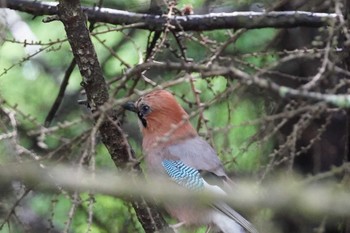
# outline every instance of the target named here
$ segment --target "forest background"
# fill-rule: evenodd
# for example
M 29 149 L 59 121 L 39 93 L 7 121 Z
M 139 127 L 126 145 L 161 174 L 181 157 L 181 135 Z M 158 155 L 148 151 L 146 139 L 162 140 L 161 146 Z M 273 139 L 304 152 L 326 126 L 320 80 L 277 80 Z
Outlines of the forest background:
M 349 0 L 248 1 L 200 0 L 163 1 L 131 0 L 127 1 L 91 0 L 30 1 L 26 0 L 1 0 L 0 7 L 0 232 L 144 232 L 171 231 L 167 224 L 176 222 L 165 214 L 161 207 L 156 207 L 151 200 L 184 199 L 189 198 L 159 182 L 143 181 L 143 155 L 141 149 L 141 139 L 136 116 L 123 110 L 122 104 L 154 89 L 164 88 L 171 91 L 190 115 L 192 124 L 216 150 L 230 176 L 237 184 L 237 191 L 226 199 L 248 218 L 262 232 L 350 232 L 349 153 L 350 132 L 349 57 L 350 36 L 348 28 Z M 181 232 L 205 232 L 205 226 L 197 229 L 181 229 Z

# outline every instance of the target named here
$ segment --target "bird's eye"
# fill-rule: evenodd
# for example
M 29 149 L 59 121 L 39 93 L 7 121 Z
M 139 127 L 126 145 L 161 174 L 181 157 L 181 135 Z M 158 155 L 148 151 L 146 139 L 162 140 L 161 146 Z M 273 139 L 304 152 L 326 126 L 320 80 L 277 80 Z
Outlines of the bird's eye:
M 150 111 L 150 107 L 147 105 L 143 105 L 141 108 L 141 110 L 142 114 L 146 114 Z

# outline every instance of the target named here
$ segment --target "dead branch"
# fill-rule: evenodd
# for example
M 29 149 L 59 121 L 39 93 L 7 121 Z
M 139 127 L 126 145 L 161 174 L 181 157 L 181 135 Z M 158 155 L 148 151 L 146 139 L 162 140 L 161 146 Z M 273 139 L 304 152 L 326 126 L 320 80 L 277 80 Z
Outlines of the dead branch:
M 266 12 L 254 12 L 250 11 L 244 12 L 218 13 L 214 13 L 199 15 L 173 16 L 143 14 L 113 9 L 107 8 L 81 7 L 87 16 L 89 21 L 94 22 L 108 23 L 116 25 L 120 25 L 137 24 L 135 28 L 158 31 L 164 29 L 167 25 L 171 25 L 173 31 L 203 31 L 221 29 L 231 29 L 248 28 L 246 29 L 273 27 L 276 28 L 306 27 L 320 27 L 329 25 L 330 21 L 337 21 L 340 16 L 335 13 L 321 13 L 300 11 Z M 45 2 L 21 0 L 3 0 L 1 7 L 6 7 L 10 9 L 26 12 L 35 16 L 52 15 L 58 15 L 58 9 L 57 4 L 49 2 Z

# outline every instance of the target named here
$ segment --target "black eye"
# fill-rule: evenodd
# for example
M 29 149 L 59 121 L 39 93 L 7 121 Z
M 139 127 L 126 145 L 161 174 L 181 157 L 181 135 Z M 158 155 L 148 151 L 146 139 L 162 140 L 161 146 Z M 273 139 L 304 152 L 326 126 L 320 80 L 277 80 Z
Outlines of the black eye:
M 146 114 L 149 113 L 150 109 L 151 108 L 147 105 L 143 105 L 141 108 L 141 112 L 142 114 Z
M 142 123 L 145 128 L 147 127 L 147 122 L 145 118 L 144 118 L 151 110 L 151 109 L 148 105 L 142 104 L 144 105 L 141 105 L 137 114 L 138 114 L 138 116 Z

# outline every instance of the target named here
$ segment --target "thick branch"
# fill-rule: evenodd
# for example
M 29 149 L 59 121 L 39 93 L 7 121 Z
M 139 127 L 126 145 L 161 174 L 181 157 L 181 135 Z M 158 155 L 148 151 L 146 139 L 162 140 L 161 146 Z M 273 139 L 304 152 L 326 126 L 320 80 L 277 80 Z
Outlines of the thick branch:
M 133 162 L 134 157 L 125 137 L 118 125 L 116 115 L 114 111 L 103 112 L 102 107 L 108 102 L 109 96 L 106 82 L 103 76 L 102 70 L 99 64 L 86 24 L 85 16 L 81 9 L 79 0 L 60 0 L 58 7 L 58 15 L 64 25 L 68 39 L 73 52 L 75 61 L 78 66 L 83 79 L 82 84 L 86 92 L 90 108 L 94 112 L 100 111 L 102 112 L 96 119 L 101 135 L 103 142 L 107 148 L 116 166 L 123 168 L 127 167 L 128 163 Z M 147 203 L 144 199 L 140 198 L 136 200 L 132 198 L 131 202 L 135 210 L 138 217 L 146 232 L 153 232 L 168 228 L 164 220 L 156 209 Z
M 92 7 L 82 7 L 89 20 L 95 22 L 103 22 L 117 25 L 138 24 L 136 28 L 151 30 L 162 30 L 165 26 L 170 24 L 172 30 L 197 31 L 216 30 L 214 29 L 263 28 L 270 27 L 279 28 L 302 27 L 321 27 L 329 24 L 329 20 L 337 20 L 337 14 L 317 13 L 298 11 L 270 12 L 266 13 L 262 12 L 243 12 L 221 13 L 213 13 L 201 15 L 173 16 L 169 18 L 160 15 L 142 14 L 112 9 L 106 8 L 96 9 Z M 7 7 L 16 10 L 29 13 L 36 16 L 45 15 L 54 15 L 58 13 L 58 9 L 54 4 L 46 2 L 29 1 L 23 0 L 3 0 L 4 4 L 2 7 Z
M 13 180 L 20 180 L 30 185 L 35 184 L 37 190 L 51 190 L 56 191 L 57 186 L 72 191 L 88 192 L 92 190 L 98 193 L 122 197 L 133 195 L 139 196 L 140 194 L 151 201 L 154 197 L 159 202 L 187 200 L 194 202 L 198 201 L 207 204 L 211 201 L 216 200 L 222 200 L 232 204 L 239 209 L 254 210 L 261 208 L 266 208 L 291 213 L 297 213 L 301 216 L 322 218 L 325 214 L 330 217 L 350 217 L 350 196 L 349 189 L 346 184 L 321 182 L 330 178 L 339 176 L 347 172 L 350 168 L 350 163 L 345 163 L 339 167 L 334 167 L 329 171 L 308 178 L 304 180 L 296 179 L 297 176 L 290 175 L 287 180 L 285 176 L 277 177 L 269 182 L 258 186 L 255 181 L 249 182 L 239 182 L 235 183 L 235 187 L 230 195 L 225 196 L 218 193 L 205 191 L 199 192 L 186 192 L 179 186 L 169 180 L 158 177 L 150 177 L 150 181 L 146 183 L 142 180 L 135 179 L 131 184 L 129 181 L 129 175 L 120 173 L 117 177 L 115 172 L 96 171 L 93 175 L 88 171 L 82 169 L 78 170 L 74 167 L 59 166 L 43 168 L 33 163 L 2 166 L 0 170 L 0 184 L 5 184 Z

